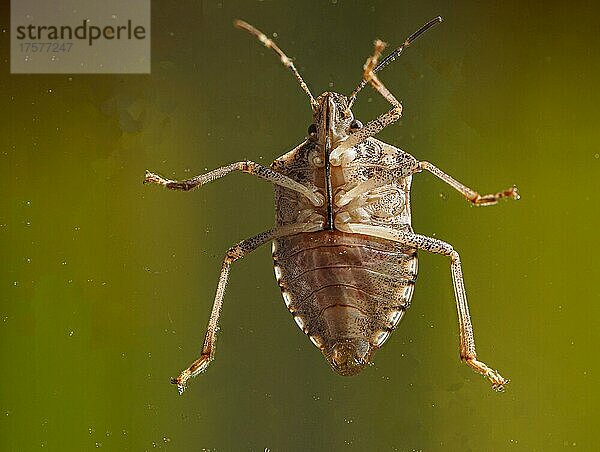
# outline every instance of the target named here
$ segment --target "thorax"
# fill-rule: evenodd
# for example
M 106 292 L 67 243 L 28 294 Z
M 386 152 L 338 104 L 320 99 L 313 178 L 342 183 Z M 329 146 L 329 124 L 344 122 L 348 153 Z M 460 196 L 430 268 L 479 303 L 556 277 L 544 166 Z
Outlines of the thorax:
M 399 150 L 378 140 L 370 138 L 355 148 L 356 156 L 353 161 L 339 166 L 330 165 L 330 175 L 332 194 L 331 210 L 335 221 L 348 221 L 382 225 L 396 228 L 403 225 L 410 225 L 410 205 L 409 200 L 411 175 L 390 178 L 386 175 L 395 164 Z M 307 141 L 273 162 L 272 168 L 299 182 L 315 189 L 325 195 L 326 191 L 326 177 L 324 151 L 324 146 L 318 142 Z M 275 196 L 277 211 L 277 225 L 283 225 L 301 221 L 311 213 L 317 213 L 326 219 L 329 206 L 315 207 L 303 196 L 284 188 L 275 187 Z

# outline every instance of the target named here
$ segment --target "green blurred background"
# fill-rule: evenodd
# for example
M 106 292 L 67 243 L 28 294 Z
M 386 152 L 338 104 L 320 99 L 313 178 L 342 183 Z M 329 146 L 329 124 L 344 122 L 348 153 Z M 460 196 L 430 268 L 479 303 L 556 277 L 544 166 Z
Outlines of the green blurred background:
M 9 9 L 5 1 L 1 14 L 0 129 L 0 450 L 107 450 L 412 450 L 597 450 L 599 306 L 598 224 L 600 32 L 593 2 L 480 2 L 215 2 L 152 2 L 152 75 L 9 75 Z M 420 273 L 411 310 L 368 369 L 356 377 L 344 378 L 333 373 L 318 351 L 297 328 L 284 305 L 274 279 L 268 245 L 234 265 L 222 315 L 216 362 L 179 397 L 168 381 L 195 358 L 204 335 L 223 253 L 229 246 L 274 224 L 271 187 L 249 176 L 236 173 L 190 194 L 141 185 L 145 168 L 182 179 L 237 160 L 249 159 L 266 164 L 301 142 L 311 121 L 307 99 L 276 57 L 231 24 L 239 16 L 271 35 L 296 63 L 315 95 L 327 90 L 350 93 L 377 36 L 394 46 L 438 13 L 446 19 L 380 75 L 404 105 L 404 118 L 378 137 L 433 163 L 483 194 L 517 184 L 523 199 L 486 208 L 474 208 L 430 174 L 416 175 L 413 185 L 414 226 L 418 232 L 447 240 L 461 252 L 480 358 L 513 380 L 502 395 L 458 360 L 457 322 L 448 260 L 420 253 Z M 370 87 L 358 99 L 354 113 L 365 122 L 390 108 Z

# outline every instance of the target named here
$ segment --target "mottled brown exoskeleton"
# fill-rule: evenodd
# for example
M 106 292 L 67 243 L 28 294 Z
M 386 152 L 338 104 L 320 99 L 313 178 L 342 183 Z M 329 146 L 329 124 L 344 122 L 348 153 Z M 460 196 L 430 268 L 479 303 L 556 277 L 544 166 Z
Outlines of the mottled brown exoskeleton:
M 159 184 L 175 190 L 190 190 L 237 170 L 252 174 L 274 184 L 276 207 L 276 227 L 245 240 L 228 250 L 224 258 L 213 307 L 200 357 L 173 382 L 182 394 L 189 378 L 203 372 L 214 358 L 217 326 L 231 264 L 263 244 L 272 241 L 275 274 L 286 305 L 300 328 L 322 352 L 334 370 L 342 375 L 355 375 L 371 361 L 373 354 L 388 338 L 409 306 L 417 274 L 417 249 L 449 257 L 459 319 L 460 356 L 472 369 L 488 378 L 496 389 L 501 390 L 508 381 L 477 358 L 464 285 L 459 254 L 446 242 L 414 233 L 411 226 L 410 189 L 413 174 L 426 169 L 455 189 L 474 205 L 490 205 L 505 197 L 518 199 L 517 189 L 513 187 L 499 193 L 483 196 L 452 178 L 433 165 L 372 137 L 402 116 L 402 106 L 375 75 L 422 34 L 441 20 L 438 16 L 413 34 L 396 50 L 379 62 L 385 43 L 376 40 L 373 54 L 366 62 L 361 82 L 349 97 L 333 92 L 325 92 L 315 99 L 292 62 L 271 39 L 248 23 L 238 20 L 234 26 L 248 31 L 279 56 L 283 64 L 291 70 L 310 100 L 313 116 L 306 140 L 289 152 L 275 160 L 269 168 L 250 161 L 239 162 L 184 181 L 175 181 L 147 172 L 145 182 Z M 351 109 L 358 93 L 368 83 L 393 105 L 391 110 L 363 126 L 354 116 Z

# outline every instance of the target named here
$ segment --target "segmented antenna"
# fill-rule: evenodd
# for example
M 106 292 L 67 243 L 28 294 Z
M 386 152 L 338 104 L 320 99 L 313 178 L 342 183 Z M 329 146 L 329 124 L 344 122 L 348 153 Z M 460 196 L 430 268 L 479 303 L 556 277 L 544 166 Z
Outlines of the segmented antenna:
M 244 21 L 239 19 L 234 21 L 234 26 L 241 29 L 245 30 L 257 38 L 264 46 L 273 50 L 279 57 L 283 65 L 291 70 L 301 87 L 308 96 L 313 110 L 318 106 L 307 85 L 301 76 L 290 58 L 270 39 L 258 29 Z
M 439 16 L 428 22 L 406 39 L 403 44 L 386 57 L 380 62 L 377 65 L 371 72 L 375 74 L 392 62 L 402 53 L 405 48 L 411 45 L 414 41 L 431 28 L 441 22 L 443 17 Z M 349 109 L 355 101 L 357 95 L 369 81 L 368 79 L 364 78 L 361 81 L 351 94 L 349 98 Z

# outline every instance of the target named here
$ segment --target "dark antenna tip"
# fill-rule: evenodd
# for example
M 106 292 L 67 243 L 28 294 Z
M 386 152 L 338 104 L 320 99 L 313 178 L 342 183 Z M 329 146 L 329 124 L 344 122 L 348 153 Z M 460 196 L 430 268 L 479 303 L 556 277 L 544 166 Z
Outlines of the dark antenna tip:
M 428 22 L 408 37 L 400 47 L 399 47 L 381 61 L 372 69 L 372 73 L 375 74 L 392 62 L 402 53 L 404 49 L 410 45 L 423 34 L 431 28 L 443 21 L 442 16 L 437 16 Z M 348 108 L 351 108 L 355 100 L 357 95 L 368 82 L 364 77 L 348 98 L 350 99 Z
M 402 45 L 390 54 L 379 63 L 373 70 L 374 73 L 376 73 L 393 61 L 401 54 L 404 49 L 410 45 L 423 34 L 431 28 L 443 21 L 442 16 L 438 16 L 431 20 L 424 25 L 418 30 L 408 37 Z
M 406 39 L 404 46 L 408 46 L 424 33 L 434 26 L 442 22 L 442 16 L 438 16 L 431 20 L 424 25 L 418 30 Z M 397 49 L 398 52 L 401 49 Z

